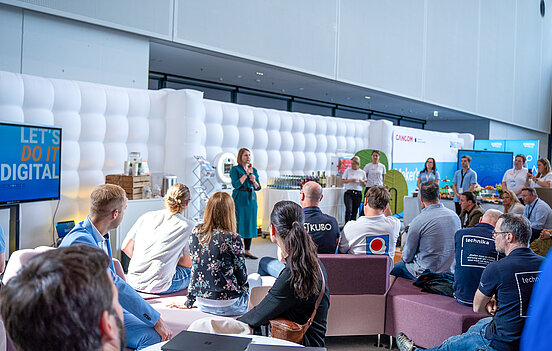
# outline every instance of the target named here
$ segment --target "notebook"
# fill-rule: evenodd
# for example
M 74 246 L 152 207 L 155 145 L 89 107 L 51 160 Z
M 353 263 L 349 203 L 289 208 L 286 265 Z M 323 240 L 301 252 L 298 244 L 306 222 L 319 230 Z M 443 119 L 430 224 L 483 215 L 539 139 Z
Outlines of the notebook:
M 164 351 L 187 351 L 191 350 L 198 351 L 245 351 L 247 347 L 251 342 L 251 338 L 229 336 L 205 333 L 186 331 L 182 331 L 160 348 Z

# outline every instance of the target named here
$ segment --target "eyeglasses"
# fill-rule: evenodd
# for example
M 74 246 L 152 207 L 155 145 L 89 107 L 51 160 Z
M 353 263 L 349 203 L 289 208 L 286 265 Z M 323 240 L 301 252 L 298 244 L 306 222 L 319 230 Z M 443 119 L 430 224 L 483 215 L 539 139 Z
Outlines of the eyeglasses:
M 510 232 L 505 231 L 501 232 L 498 232 L 493 230 L 492 233 L 493 237 L 498 236 L 496 235 L 500 235 L 504 236 Z

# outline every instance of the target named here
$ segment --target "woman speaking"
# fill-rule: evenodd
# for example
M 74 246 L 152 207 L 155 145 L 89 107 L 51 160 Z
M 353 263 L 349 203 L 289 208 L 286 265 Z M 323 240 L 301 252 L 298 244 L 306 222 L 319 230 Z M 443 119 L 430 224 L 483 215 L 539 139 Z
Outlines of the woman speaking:
M 237 227 L 237 231 L 244 240 L 245 258 L 258 259 L 250 251 L 252 238 L 257 236 L 257 201 L 255 192 L 261 189 L 257 170 L 251 164 L 251 154 L 248 149 L 243 148 L 238 151 L 237 159 L 238 165 L 231 168 L 230 175 L 234 189 L 232 195 L 235 205 Z

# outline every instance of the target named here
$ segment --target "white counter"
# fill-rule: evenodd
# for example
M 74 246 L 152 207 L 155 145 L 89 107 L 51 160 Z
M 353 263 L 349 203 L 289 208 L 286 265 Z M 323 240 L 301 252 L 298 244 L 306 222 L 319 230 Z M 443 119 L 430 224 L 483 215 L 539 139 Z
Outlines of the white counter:
M 293 201 L 299 204 L 300 198 L 300 190 L 286 190 L 267 188 L 263 188 L 258 193 L 258 218 L 262 218 L 262 228 L 263 232 L 268 232 L 268 228 L 270 223 L 270 215 L 275 203 L 285 200 Z M 340 226 L 344 224 L 345 211 L 344 200 L 343 202 L 344 188 L 323 188 L 323 198 L 320 204 L 320 208 L 323 213 L 330 215 L 336 218 Z

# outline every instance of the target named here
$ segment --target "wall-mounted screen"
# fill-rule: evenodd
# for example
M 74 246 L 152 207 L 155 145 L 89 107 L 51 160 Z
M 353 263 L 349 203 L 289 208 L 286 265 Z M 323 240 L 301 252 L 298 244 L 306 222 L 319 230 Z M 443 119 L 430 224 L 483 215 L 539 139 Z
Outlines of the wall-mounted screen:
M 472 158 L 470 166 L 477 174 L 477 183 L 483 187 L 488 186 L 495 186 L 502 183 L 503 176 L 506 171 L 507 170 L 513 167 L 512 152 L 481 151 L 463 150 L 458 150 L 458 162 L 457 169 L 462 169 L 461 160 L 462 156 L 467 155 Z
M 0 204 L 5 204 L 60 199 L 61 146 L 62 129 L 57 127 L 39 126 L 24 124 L 14 124 L 0 121 Z

